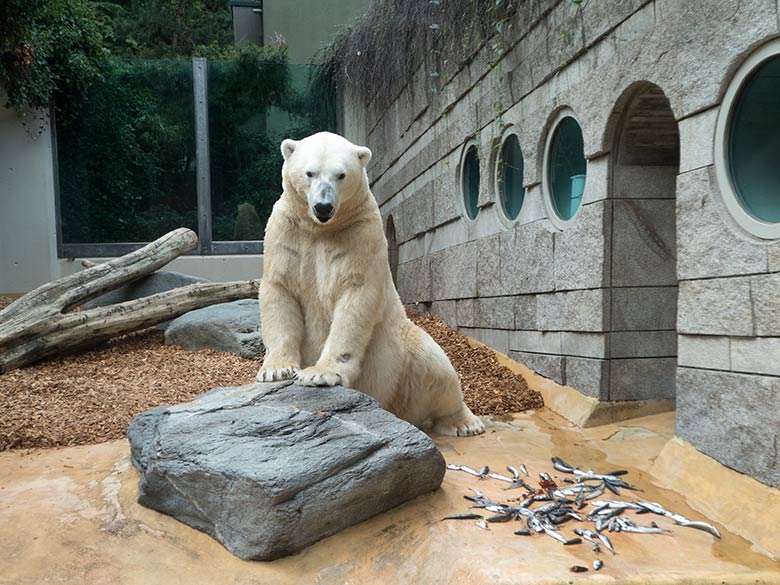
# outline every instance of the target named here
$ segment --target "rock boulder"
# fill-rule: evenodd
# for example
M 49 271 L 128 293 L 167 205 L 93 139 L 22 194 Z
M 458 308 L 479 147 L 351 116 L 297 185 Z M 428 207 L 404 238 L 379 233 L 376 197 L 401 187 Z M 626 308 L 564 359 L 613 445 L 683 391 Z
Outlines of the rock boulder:
M 445 472 L 445 461 L 430 437 L 381 408 L 377 401 L 362 393 L 340 387 L 311 388 L 284 382 L 215 389 L 186 404 L 152 409 L 133 419 L 128 431 L 134 466 L 141 472 L 138 501 L 211 535 L 241 559 L 270 560 L 296 552 L 325 537 L 439 487 Z

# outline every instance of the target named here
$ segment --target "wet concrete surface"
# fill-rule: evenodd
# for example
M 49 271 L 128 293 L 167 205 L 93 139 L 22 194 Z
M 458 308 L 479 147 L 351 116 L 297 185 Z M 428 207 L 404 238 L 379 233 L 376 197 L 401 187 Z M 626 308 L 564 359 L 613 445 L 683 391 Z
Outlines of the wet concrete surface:
M 489 532 L 476 527 L 473 521 L 439 521 L 445 515 L 468 511 L 469 502 L 462 497 L 475 486 L 496 501 L 519 495 L 518 490 L 502 491 L 506 484 L 495 480 L 481 480 L 459 471 L 447 471 L 442 488 L 319 542 L 295 556 L 268 563 L 247 562 L 235 558 L 210 537 L 136 503 L 138 475 L 129 463 L 129 447 L 124 440 L 94 446 L 0 454 L 0 584 L 53 583 L 126 584 L 361 584 L 378 583 L 441 584 L 494 583 L 511 584 L 578 583 L 780 583 L 780 563 L 758 552 L 750 542 L 716 523 L 723 536 L 721 541 L 704 532 L 676 526 L 666 518 L 641 516 L 639 522 L 647 525 L 651 519 L 673 532 L 664 535 L 610 534 L 618 554 L 600 553 L 605 566 L 596 574 L 590 565 L 597 556 L 588 543 L 566 547 L 544 535 L 515 536 L 512 531 L 524 526 L 518 522 L 491 525 Z M 655 459 L 673 435 L 674 412 L 582 430 L 546 409 L 537 412 L 489 419 L 486 435 L 473 438 L 436 438 L 447 462 L 479 467 L 486 465 L 503 474 L 507 465 L 526 465 L 533 479 L 543 470 L 559 480 L 565 475 L 553 471 L 549 456 L 557 455 L 575 465 L 603 472 L 620 467 L 630 470 L 625 479 L 644 490 L 641 494 L 625 493 L 624 499 L 647 498 L 694 520 L 709 520 L 688 505 L 684 495 L 660 487 L 651 473 Z M 576 564 L 591 568 L 588 573 L 572 574 L 568 569 Z M 723 498 L 740 498 L 723 485 Z M 562 526 L 563 533 L 570 536 L 575 523 Z

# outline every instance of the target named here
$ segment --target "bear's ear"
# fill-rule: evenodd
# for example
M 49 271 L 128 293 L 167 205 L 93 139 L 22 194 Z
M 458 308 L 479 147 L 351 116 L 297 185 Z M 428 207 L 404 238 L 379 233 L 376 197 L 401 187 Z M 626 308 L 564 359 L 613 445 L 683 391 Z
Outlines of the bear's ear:
M 356 151 L 359 160 L 363 167 L 366 167 L 372 157 L 372 153 L 370 149 L 366 147 L 357 147 Z
M 281 152 L 285 161 L 289 158 L 294 151 L 297 146 L 297 141 L 290 139 L 285 139 L 281 144 Z

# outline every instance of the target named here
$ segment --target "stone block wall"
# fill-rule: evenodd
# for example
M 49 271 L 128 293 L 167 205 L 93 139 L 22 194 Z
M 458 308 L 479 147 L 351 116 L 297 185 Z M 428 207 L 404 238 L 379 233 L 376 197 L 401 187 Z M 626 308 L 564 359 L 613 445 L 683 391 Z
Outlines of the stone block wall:
M 441 74 L 437 93 L 428 92 L 430 73 L 422 66 L 387 111 L 348 99 L 344 111 L 351 138 L 365 143 L 375 152 L 368 172 L 385 221 L 392 217 L 398 254 L 397 283 L 402 299 L 438 314 L 455 327 L 528 365 L 539 373 L 604 401 L 677 397 L 678 434 L 709 455 L 772 486 L 780 486 L 780 242 L 760 240 L 740 230 L 726 210 L 714 171 L 715 133 L 722 97 L 736 69 L 756 48 L 779 35 L 778 0 L 746 0 L 736 3 L 701 0 L 624 0 L 586 3 L 583 7 L 561 0 L 522 1 L 498 53 L 488 43 L 466 64 L 453 64 Z M 588 174 L 580 210 L 563 230 L 551 223 L 542 183 L 545 140 L 553 120 L 564 106 L 573 111 L 582 129 Z M 515 222 L 504 221 L 497 208 L 494 170 L 495 152 L 508 126 L 515 128 L 524 158 L 525 201 Z M 464 220 L 458 167 L 465 142 L 474 138 L 480 151 L 479 213 L 475 221 Z

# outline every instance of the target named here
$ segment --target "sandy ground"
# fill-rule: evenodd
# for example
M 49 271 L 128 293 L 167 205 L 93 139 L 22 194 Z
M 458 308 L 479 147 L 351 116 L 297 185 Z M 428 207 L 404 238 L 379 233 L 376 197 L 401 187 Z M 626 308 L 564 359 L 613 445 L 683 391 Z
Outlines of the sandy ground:
M 602 552 L 603 569 L 574 575 L 568 571 L 572 565 L 590 566 L 596 555 L 588 543 L 566 547 L 544 535 L 514 536 L 520 522 L 494 525 L 486 532 L 469 521 L 440 521 L 444 515 L 467 511 L 469 502 L 462 497 L 476 487 L 497 501 L 508 497 L 501 482 L 477 479 L 462 472 L 448 471 L 441 489 L 336 534 L 291 557 L 267 563 L 239 561 L 210 537 L 136 503 L 138 475 L 130 465 L 128 444 L 122 440 L 98 445 L 29 452 L 0 453 L 0 584 L 43 583 L 87 583 L 97 585 L 193 585 L 218 583 L 239 585 L 360 584 L 386 583 L 459 585 L 472 584 L 625 583 L 780 584 L 780 564 L 756 552 L 750 543 L 716 522 L 723 539 L 652 517 L 671 533 L 659 535 L 610 534 L 618 555 Z M 504 466 L 525 463 L 532 477 L 545 469 L 560 483 L 562 474 L 552 471 L 549 456 L 557 455 L 574 464 L 599 471 L 618 468 L 630 470 L 625 478 L 645 491 L 621 495 L 627 499 L 647 498 L 694 520 L 708 520 L 690 506 L 685 496 L 660 487 L 652 463 L 674 432 L 674 414 L 668 413 L 582 431 L 544 409 L 531 413 L 487 418 L 488 433 L 476 438 L 435 438 L 448 462 L 502 470 Z M 724 484 L 719 498 L 746 504 Z M 571 537 L 573 526 L 565 524 L 561 531 Z M 636 521 L 649 524 L 645 515 Z

